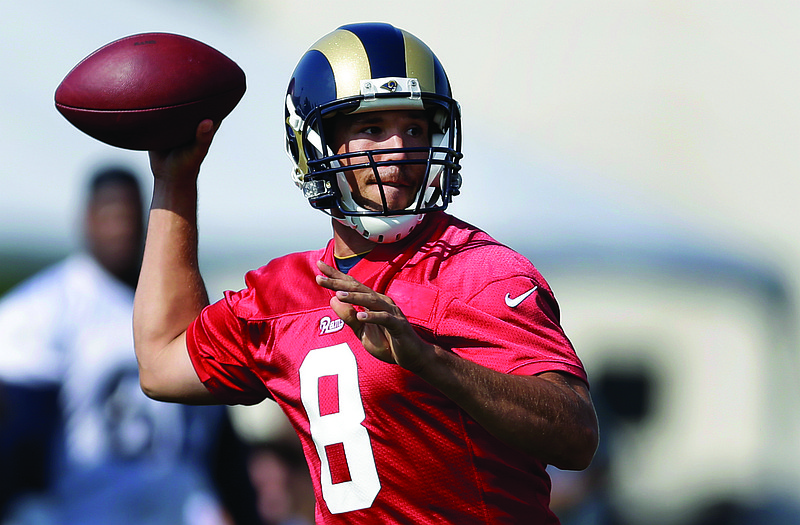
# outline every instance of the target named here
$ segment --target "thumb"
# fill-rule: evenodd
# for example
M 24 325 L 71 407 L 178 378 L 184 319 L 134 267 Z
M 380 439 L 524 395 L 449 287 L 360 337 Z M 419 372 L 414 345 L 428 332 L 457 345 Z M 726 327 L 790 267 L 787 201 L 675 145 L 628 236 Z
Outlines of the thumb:
M 357 319 L 357 310 L 350 304 L 342 302 L 335 296 L 330 299 L 330 305 L 336 315 L 341 319 L 359 336 L 363 326 L 363 323 Z
M 198 144 L 208 147 L 210 144 L 218 127 L 211 119 L 205 119 L 199 123 L 196 132 L 196 140 Z

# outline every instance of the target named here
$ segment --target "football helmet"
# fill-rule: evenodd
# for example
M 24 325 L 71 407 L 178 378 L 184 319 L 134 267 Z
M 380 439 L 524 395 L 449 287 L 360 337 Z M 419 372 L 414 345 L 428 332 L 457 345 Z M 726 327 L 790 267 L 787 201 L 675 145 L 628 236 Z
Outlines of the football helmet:
M 313 208 L 322 210 L 374 242 L 394 242 L 408 235 L 427 212 L 445 209 L 461 187 L 460 166 L 461 152 L 460 107 L 452 97 L 449 81 L 439 61 L 426 44 L 408 32 L 383 23 L 360 23 L 342 26 L 319 40 L 302 56 L 291 77 L 285 102 L 286 149 L 294 164 L 293 179 Z M 335 115 L 384 110 L 407 110 L 425 110 L 430 120 L 431 143 L 428 148 L 407 148 L 353 152 L 337 155 L 331 148 L 331 137 L 326 135 L 327 125 Z M 416 164 L 425 166 L 425 176 L 414 200 L 406 209 L 388 209 L 378 169 L 383 165 Z M 345 171 L 367 167 L 373 170 L 383 205 L 380 209 L 366 209 L 355 202 L 345 176 Z M 403 160 L 376 160 L 376 154 L 406 150 Z M 364 163 L 344 166 L 343 160 L 357 158 Z

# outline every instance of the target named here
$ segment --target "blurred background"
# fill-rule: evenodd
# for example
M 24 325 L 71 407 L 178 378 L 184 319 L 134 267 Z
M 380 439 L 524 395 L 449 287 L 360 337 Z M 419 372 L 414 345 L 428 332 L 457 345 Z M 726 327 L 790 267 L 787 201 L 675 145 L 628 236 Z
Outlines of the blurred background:
M 247 73 L 248 92 L 223 124 L 200 176 L 201 263 L 212 299 L 243 285 L 243 273 L 286 251 L 319 248 L 330 236 L 327 218 L 310 208 L 290 180 L 290 163 L 283 150 L 283 95 L 295 62 L 317 38 L 347 22 L 384 20 L 413 33 L 429 44 L 444 65 L 462 107 L 464 132 L 463 191 L 450 210 L 528 256 L 548 279 L 561 305 L 563 325 L 586 365 L 600 416 L 603 444 L 592 469 L 579 474 L 554 471 L 554 506 L 565 523 L 693 524 L 710 523 L 798 523 L 800 496 L 800 406 L 798 402 L 798 293 L 800 286 L 800 209 L 794 204 L 800 191 L 800 32 L 800 4 L 791 1 L 645 0 L 406 1 L 398 3 L 246 0 L 120 0 L 5 2 L 0 20 L 0 51 L 4 72 L 0 88 L 0 292 L 80 245 L 75 228 L 85 177 L 94 167 L 109 162 L 124 163 L 148 178 L 147 154 L 112 148 L 83 135 L 55 111 L 52 94 L 77 61 L 110 41 L 138 32 L 177 32 L 205 42 L 233 58 Z M 256 444 L 282 424 L 268 407 L 235 412 L 239 432 Z

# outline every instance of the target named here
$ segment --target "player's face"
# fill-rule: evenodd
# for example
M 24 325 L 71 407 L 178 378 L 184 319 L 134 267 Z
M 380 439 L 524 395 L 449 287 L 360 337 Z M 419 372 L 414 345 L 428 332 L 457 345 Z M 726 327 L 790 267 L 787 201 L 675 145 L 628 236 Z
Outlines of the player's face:
M 417 147 L 428 147 L 430 143 L 429 122 L 425 111 L 394 110 L 390 111 L 379 111 L 336 117 L 333 143 L 338 154 L 362 151 Z M 425 176 L 426 166 L 422 164 L 380 166 L 378 170 L 389 210 L 399 210 L 406 208 L 413 202 Z M 355 202 L 366 209 L 381 211 L 383 207 L 377 178 L 372 168 L 368 167 L 345 172 Z M 423 159 L 428 155 L 424 152 L 416 153 L 397 151 L 374 156 L 376 161 L 390 161 L 414 158 Z M 354 165 L 368 162 L 367 156 L 359 156 L 343 160 L 343 165 Z
M 138 265 L 143 235 L 142 209 L 138 192 L 133 188 L 125 184 L 110 184 L 97 190 L 89 204 L 86 217 L 86 240 L 93 255 L 107 270 L 118 276 L 130 271 Z

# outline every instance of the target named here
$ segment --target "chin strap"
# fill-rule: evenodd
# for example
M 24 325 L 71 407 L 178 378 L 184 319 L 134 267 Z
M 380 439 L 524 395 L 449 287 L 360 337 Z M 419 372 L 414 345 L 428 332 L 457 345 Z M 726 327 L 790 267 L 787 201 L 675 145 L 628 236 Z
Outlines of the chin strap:
M 390 216 L 385 217 L 375 216 L 359 216 L 333 217 L 338 221 L 355 230 L 363 237 L 375 243 L 389 243 L 396 242 L 408 236 L 419 223 L 423 221 L 424 215 L 414 215 Z

